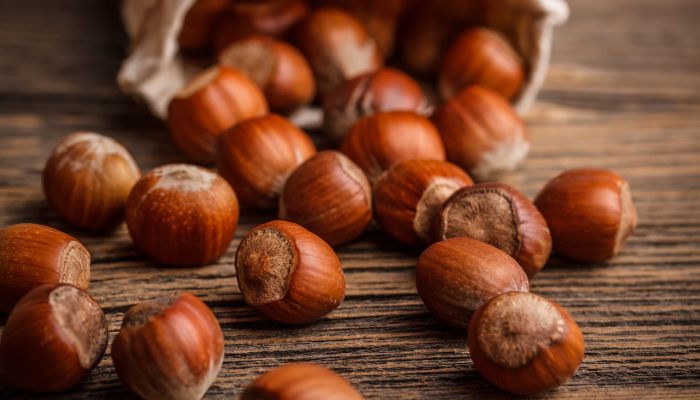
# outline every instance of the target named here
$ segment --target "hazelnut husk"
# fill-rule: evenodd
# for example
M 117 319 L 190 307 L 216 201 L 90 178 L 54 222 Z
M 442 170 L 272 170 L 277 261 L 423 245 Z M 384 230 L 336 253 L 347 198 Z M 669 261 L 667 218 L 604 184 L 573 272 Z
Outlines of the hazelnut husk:
M 553 247 L 556 253 L 568 258 L 585 262 L 601 262 L 609 259 L 618 254 L 637 225 L 637 213 L 628 183 L 614 172 L 603 169 L 582 168 L 565 171 L 550 181 L 536 197 L 535 204 L 546 220 L 552 235 Z
M 4 328 L 0 340 L 0 364 L 4 370 L 3 379 L 9 384 L 29 391 L 46 393 L 63 391 L 79 384 L 99 362 L 105 351 L 108 340 L 108 334 L 105 316 L 99 304 L 83 290 L 68 284 L 45 284 L 37 287 L 28 292 L 17 304 L 10 315 Z
M 106 231 L 114 229 L 124 220 L 125 206 L 129 192 L 140 177 L 140 172 L 129 152 L 120 144 L 113 139 L 99 134 L 86 132 L 77 132 L 65 137 L 54 149 L 46 163 L 42 174 L 43 190 L 48 203 L 63 218 L 71 224 L 93 231 Z
M 494 180 L 513 170 L 525 159 L 530 147 L 526 126 L 508 102 L 492 90 L 477 86 L 472 86 L 460 92 L 434 111 L 432 120 L 440 133 L 445 146 L 447 159 L 467 170 L 477 181 Z
M 475 366 L 484 378 L 496 386 L 511 393 L 523 396 L 532 396 L 560 386 L 573 376 L 583 359 L 584 353 L 584 340 L 581 331 L 565 309 L 556 303 L 531 293 L 523 292 L 508 292 L 493 298 L 475 313 L 470 323 L 468 337 L 470 355 Z
M 237 124 L 219 137 L 217 147 L 217 167 L 220 174 L 235 188 L 237 196 L 243 205 L 257 208 L 268 209 L 277 207 L 279 195 L 289 175 L 301 164 L 316 153 L 315 145 L 308 135 L 281 116 L 270 114 L 264 117 L 254 118 Z
M 334 310 L 342 303 L 345 293 L 345 281 L 340 262 L 332 248 L 320 238 L 299 225 L 291 222 L 278 220 L 263 224 L 248 232 L 239 244 L 235 258 L 236 274 L 240 290 L 246 303 L 270 319 L 287 324 L 306 324 L 318 319 Z
M 90 253 L 78 240 L 58 230 L 38 224 L 25 223 L 13 225 L 0 229 L 0 311 L 9 312 L 24 295 L 35 287 L 47 284 L 68 283 L 86 291 L 90 278 Z
M 339 149 L 358 165 L 372 182 L 376 181 L 377 177 L 393 164 L 400 161 L 414 159 L 422 159 L 445 160 L 445 151 L 438 131 L 428 119 L 412 112 L 398 111 L 378 113 L 364 118 L 356 123 L 345 138 Z
M 285 219 L 300 224 L 333 246 L 343 244 L 356 238 L 367 229 L 372 219 L 372 200 L 370 183 L 360 168 L 342 153 L 336 151 L 326 150 L 318 153 L 299 166 L 288 178 L 280 197 L 279 212 L 280 219 Z
M 455 165 L 448 162 L 437 160 L 405 160 L 396 163 L 378 177 L 375 183 L 373 192 L 375 217 L 382 229 L 392 238 L 402 243 L 410 245 L 420 245 L 429 241 L 431 221 L 442 203 L 458 189 L 473 184 L 468 174 Z
M 472 315 L 478 308 L 496 295 L 511 291 L 529 291 L 529 282 L 526 274 L 516 261 L 501 250 L 480 241 L 464 237 L 456 237 L 437 242 L 426 249 L 418 259 L 416 270 L 416 285 L 419 296 L 425 305 L 438 320 L 460 330 L 466 330 Z
M 334 141 L 340 141 L 357 121 L 365 117 L 376 113 L 390 111 L 410 111 L 423 115 L 428 110 L 427 101 L 419 84 L 408 75 L 394 68 L 383 68 L 373 72 L 367 73 L 348 80 L 336 86 L 326 96 L 323 103 L 323 131 L 326 137 Z
M 552 239 L 545 220 L 535 206 L 520 192 L 508 185 L 499 183 L 485 183 L 460 189 L 447 199 L 436 214 L 432 224 L 431 237 L 434 242 L 453 237 L 469 237 L 486 243 L 500 249 L 515 259 L 530 277 L 542 269 L 549 257 L 552 246 Z
M 235 232 L 239 215 L 238 201 L 232 188 L 224 179 L 207 169 L 185 164 L 169 164 L 154 169 L 142 177 L 136 184 L 129 197 L 127 204 L 127 226 L 134 245 L 158 263 L 170 266 L 200 266 L 214 262 L 226 252 Z

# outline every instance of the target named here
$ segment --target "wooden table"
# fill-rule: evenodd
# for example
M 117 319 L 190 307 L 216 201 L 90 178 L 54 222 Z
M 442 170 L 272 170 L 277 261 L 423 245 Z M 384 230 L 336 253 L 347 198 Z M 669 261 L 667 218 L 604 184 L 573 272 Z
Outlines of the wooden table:
M 125 42 L 115 1 L 67 0 L 58 1 L 4 0 L 0 2 L 0 226 L 23 222 L 43 223 L 64 230 L 82 240 L 93 256 L 91 293 L 105 307 L 111 337 L 117 332 L 124 312 L 135 303 L 174 291 L 191 291 L 205 300 L 214 310 L 225 331 L 226 355 L 222 371 L 208 394 L 232 399 L 254 377 L 272 367 L 291 361 L 310 361 L 327 365 L 351 380 L 367 398 L 500 398 L 506 395 L 482 380 L 470 361 L 464 336 L 435 323 L 417 297 L 414 282 L 414 266 L 419 250 L 409 251 L 389 241 L 376 229 L 364 235 L 362 239 L 339 249 L 347 280 L 347 298 L 338 310 L 314 325 L 296 328 L 285 327 L 262 318 L 244 305 L 235 280 L 232 255 L 241 236 L 256 224 L 272 218 L 271 214 L 243 213 L 234 244 L 217 264 L 197 269 L 158 269 L 133 247 L 124 227 L 108 237 L 94 237 L 64 224 L 45 204 L 39 178 L 46 157 L 59 138 L 75 130 L 90 130 L 113 136 L 126 145 L 144 170 L 169 162 L 184 160 L 170 142 L 166 128 L 140 105 L 118 92 L 114 80 L 123 55 Z M 552 67 L 537 106 L 526 116 L 534 142 L 529 160 L 509 181 L 532 197 L 553 175 L 566 168 L 584 166 L 611 167 L 630 181 L 639 213 L 639 226 L 620 256 L 606 264 L 579 265 L 555 257 L 532 282 L 532 290 L 556 300 L 569 309 L 586 336 L 586 357 L 574 379 L 548 396 L 554 398 L 700 398 L 700 21 L 700 3 L 696 0 L 574 0 L 570 23 L 556 31 Z M 114 373 L 109 351 L 87 381 L 78 388 L 56 398 L 131 398 Z M 1 387 L 1 398 L 28 397 L 26 393 Z

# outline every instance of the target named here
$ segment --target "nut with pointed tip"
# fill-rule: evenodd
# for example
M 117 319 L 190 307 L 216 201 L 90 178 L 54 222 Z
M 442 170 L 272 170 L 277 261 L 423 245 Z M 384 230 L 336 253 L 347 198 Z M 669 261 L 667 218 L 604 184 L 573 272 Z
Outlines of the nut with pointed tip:
M 318 319 L 336 309 L 343 302 L 345 291 L 345 281 L 340 262 L 332 248 L 320 238 L 299 225 L 291 222 L 276 220 L 261 225 L 248 232 L 241 241 L 235 256 L 236 275 L 242 295 L 247 304 L 269 318 L 282 323 L 291 324 L 306 324 Z
M 473 85 L 477 85 L 491 89 L 506 99 L 512 99 L 519 93 L 524 81 L 524 70 L 521 59 L 508 42 L 501 34 L 494 30 L 485 28 L 472 28 L 459 35 L 443 57 L 438 82 L 439 91 L 444 99 L 448 99 L 463 89 Z
M 392 111 L 375 114 L 364 118 L 356 123 L 345 138 L 341 146 L 340 150 L 358 165 L 364 172 L 371 182 L 375 182 L 379 175 L 392 165 L 399 161 L 415 159 L 445 160 L 445 151 L 439 133 L 432 123 L 426 118 L 412 112 L 400 111 Z
M 174 142 L 186 156 L 198 163 L 209 164 L 215 162 L 215 145 L 217 137 L 227 129 L 243 120 L 268 114 L 268 107 L 263 94 L 253 82 L 239 71 L 226 67 L 216 66 L 199 73 L 171 100 L 168 109 L 167 123 Z
M 391 111 L 412 111 L 422 115 L 426 113 L 428 106 L 420 86 L 414 79 L 400 71 L 392 68 L 382 68 L 375 72 L 366 73 L 344 82 L 333 88 L 324 99 L 323 106 L 323 126 L 324 134 L 333 141 L 340 141 L 357 121 L 364 117 L 380 112 Z
M 223 49 L 219 55 L 219 64 L 239 70 L 253 81 L 263 92 L 270 108 L 281 113 L 289 113 L 312 101 L 315 93 L 315 83 L 311 68 L 302 54 L 294 47 L 281 41 L 265 37 L 255 36 L 232 43 Z
M 438 108 L 433 114 L 432 119 L 441 135 L 447 154 L 447 159 L 467 170 L 477 181 L 492 180 L 516 168 L 526 158 L 530 145 L 525 125 L 507 101 L 489 89 L 477 86 L 472 86 L 460 92 Z
M 128 151 L 114 139 L 99 134 L 86 132 L 78 132 L 67 136 L 55 147 L 45 165 L 42 176 L 43 190 L 48 203 L 67 221 L 82 228 L 95 231 L 106 231 L 116 228 L 124 219 L 125 206 L 129 192 L 140 177 L 140 171 Z
M 353 240 L 365 231 L 372 219 L 372 209 L 371 186 L 361 169 L 341 152 L 326 150 L 318 153 L 299 166 L 289 177 L 280 196 L 279 218 L 296 222 L 320 237 L 332 246 L 339 245 Z
M 395 164 L 386 171 L 376 180 L 373 193 L 374 201 L 375 217 L 383 230 L 394 239 L 405 244 L 416 245 L 429 241 L 430 224 L 436 212 L 445 200 L 461 187 L 472 185 L 473 181 L 465 172 L 455 165 L 444 161 L 434 160 L 405 160 Z
M 601 262 L 609 259 L 618 254 L 637 225 L 637 213 L 628 183 L 612 171 L 601 169 L 584 169 L 567 170 L 553 179 L 544 187 L 535 200 L 535 204 L 546 220 L 552 235 L 554 251 L 562 256 L 583 262 Z
M 229 45 L 237 41 L 256 35 L 262 35 L 270 37 L 282 38 L 289 30 L 293 26 L 303 19 L 308 13 L 308 7 L 305 0 L 274 0 L 270 1 L 231 2 L 226 12 L 221 15 L 214 28 L 213 41 L 213 46 L 218 54 Z
M 42 225 L 26 223 L 13 225 L 0 230 L 0 311 L 9 312 L 25 294 L 34 288 L 46 284 L 68 283 L 84 290 L 88 287 L 90 275 L 90 255 L 87 249 L 76 239 L 58 230 Z
M 216 378 L 223 362 L 224 348 L 223 334 L 215 315 L 201 300 L 189 293 L 182 293 L 149 300 L 131 307 L 124 316 L 122 326 L 111 347 L 111 351 L 115 369 L 121 380 L 129 389 L 144 399 L 200 400 Z
M 289 175 L 301 164 L 316 153 L 316 148 L 308 135 L 281 116 L 270 114 L 269 115 L 241 122 L 220 136 L 217 145 L 217 168 L 220 174 L 235 188 L 237 196 L 244 205 L 262 209 L 275 208 L 278 204 L 278 197 Z
M 11 385 L 34 392 L 59 392 L 75 386 L 81 382 L 101 359 L 107 346 L 108 334 L 105 316 L 99 304 L 84 291 L 68 284 L 46 284 L 35 288 L 26 294 L 17 304 L 10 315 L 2 332 L 0 343 L 0 362 L 4 370 L 4 379 Z
M 264 399 L 287 400 L 324 400 L 328 399 L 341 400 L 363 400 L 362 395 L 346 380 L 331 370 L 319 365 L 310 363 L 291 363 L 272 369 L 259 377 L 247 386 L 242 395 L 241 400 L 259 400 Z
M 526 274 L 517 262 L 501 250 L 479 241 L 464 237 L 456 237 L 433 244 L 422 253 L 418 260 L 416 270 L 416 287 L 421 300 L 437 319 L 457 329 L 466 330 L 472 315 L 478 308 L 495 296 L 510 291 L 529 291 L 529 282 Z
M 238 201 L 232 188 L 223 178 L 204 168 L 185 164 L 169 164 L 157 168 L 144 175 L 136 184 L 129 197 L 127 204 L 127 225 L 129 233 L 136 247 L 160 264 L 175 266 L 199 266 L 212 263 L 226 252 L 235 232 L 239 215 Z
M 319 94 L 323 98 L 333 87 L 347 79 L 353 78 L 361 74 L 374 71 L 381 67 L 382 62 L 381 57 L 375 42 L 368 34 L 365 28 L 356 18 L 344 11 L 334 8 L 319 8 L 309 15 L 294 32 L 295 42 L 310 63 L 315 75 Z
M 226 9 L 231 0 L 196 0 L 185 16 L 178 37 L 178 44 L 183 51 L 197 52 L 205 50 L 209 47 L 212 37 L 214 24 L 217 19 Z
M 433 220 L 431 231 L 431 240 L 438 241 L 454 237 L 469 237 L 486 243 L 500 249 L 515 259 L 530 277 L 542 269 L 549 257 L 552 245 L 551 235 L 544 219 L 535 206 L 520 192 L 508 185 L 499 183 L 486 183 L 460 189 L 444 202 Z
M 479 309 L 471 319 L 468 335 L 468 344 L 472 361 L 483 377 L 499 388 L 521 396 L 531 396 L 556 388 L 572 377 L 583 360 L 584 352 L 584 340 L 581 331 L 565 309 L 551 301 L 531 293 L 523 292 L 508 292 L 495 297 Z

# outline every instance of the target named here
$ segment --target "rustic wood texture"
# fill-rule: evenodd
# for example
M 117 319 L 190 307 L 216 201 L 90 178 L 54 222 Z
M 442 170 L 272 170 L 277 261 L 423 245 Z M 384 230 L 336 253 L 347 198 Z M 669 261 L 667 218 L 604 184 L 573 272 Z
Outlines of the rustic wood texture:
M 115 1 L 66 0 L 62 1 L 0 0 L 0 226 L 23 222 L 38 222 L 62 229 L 82 240 L 93 255 L 91 293 L 106 309 L 111 337 L 116 334 L 124 312 L 134 303 L 173 291 L 191 291 L 211 305 L 225 330 L 226 354 L 222 370 L 208 396 L 234 398 L 253 377 L 278 364 L 295 361 L 314 361 L 333 368 L 355 384 L 367 398 L 445 399 L 450 398 L 506 398 L 505 394 L 482 380 L 470 361 L 465 336 L 436 323 L 417 297 L 414 282 L 414 266 L 418 253 L 390 242 L 376 228 L 338 251 L 346 273 L 347 299 L 334 314 L 310 326 L 290 328 L 268 321 L 245 306 L 236 283 L 232 261 L 237 242 L 247 230 L 273 216 L 245 212 L 230 250 L 217 264 L 197 269 L 160 269 L 134 249 L 124 227 L 106 237 L 91 236 L 64 224 L 46 205 L 40 187 L 40 172 L 50 150 L 61 137 L 75 130 L 97 131 L 114 137 L 129 147 L 143 171 L 167 162 L 184 160 L 172 145 L 163 124 L 117 90 L 115 78 L 126 44 Z M 700 398 L 700 22 L 700 3 L 696 0 L 571 0 L 572 19 L 556 32 L 552 67 L 540 99 L 527 118 L 533 141 L 532 153 L 522 169 L 508 180 L 532 197 L 546 181 L 565 168 L 591 166 L 612 168 L 630 181 L 639 213 L 639 226 L 622 253 L 608 264 L 580 265 L 555 257 L 532 282 L 532 290 L 562 303 L 579 323 L 586 338 L 586 358 L 571 382 L 546 396 L 552 398 Z M 88 380 L 77 389 L 54 398 L 132 398 L 117 378 L 108 352 Z M 30 394 L 0 386 L 0 398 L 30 398 Z

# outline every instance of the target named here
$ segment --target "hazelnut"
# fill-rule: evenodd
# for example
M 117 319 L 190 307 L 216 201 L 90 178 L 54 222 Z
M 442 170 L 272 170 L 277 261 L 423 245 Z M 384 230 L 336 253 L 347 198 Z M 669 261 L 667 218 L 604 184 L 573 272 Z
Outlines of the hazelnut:
M 235 188 L 241 203 L 255 208 L 275 208 L 278 203 L 278 198 L 286 180 L 295 168 L 316 153 L 316 148 L 309 136 L 284 118 L 273 114 L 252 119 L 239 123 L 219 137 L 217 148 L 217 166 L 220 174 Z
M 473 85 L 477 85 L 491 89 L 506 99 L 512 99 L 520 92 L 524 79 L 524 69 L 521 59 L 508 42 L 501 34 L 494 30 L 485 28 L 472 28 L 461 34 L 454 42 L 445 54 L 442 61 L 438 81 L 438 88 L 443 98 L 448 99 L 463 89 Z
M 384 0 L 380 1 L 372 0 L 322 0 L 318 2 L 323 6 L 331 6 L 341 8 L 357 18 L 366 28 L 369 34 L 375 41 L 384 59 L 389 57 L 393 51 L 396 32 L 399 19 L 406 6 L 406 0 Z
M 340 262 L 332 248 L 320 238 L 299 225 L 290 222 L 277 220 L 260 225 L 247 233 L 240 243 L 235 256 L 236 275 L 241 292 L 246 303 L 269 318 L 282 323 L 291 324 L 304 324 L 312 322 L 336 309 L 343 302 L 345 291 L 345 281 Z
M 214 262 L 226 251 L 234 235 L 239 215 L 239 207 L 235 193 L 226 181 L 212 172 L 203 168 L 185 164 L 170 164 L 156 168 L 145 175 L 137 182 L 128 199 L 126 211 L 128 231 L 135 245 L 155 261 L 164 265 L 181 266 L 199 266 Z
M 140 397 L 146 399 L 165 399 L 196 400 L 201 399 L 216 378 L 223 362 L 224 348 L 223 334 L 215 316 L 208 306 L 192 294 L 182 293 L 163 297 L 141 303 L 130 308 L 124 316 L 122 326 L 112 345 L 111 350 L 114 366 L 119 377 L 126 386 Z
M 181 49 L 187 51 L 196 52 L 206 50 L 209 46 L 211 41 L 213 26 L 216 20 L 229 4 L 230 0 L 196 0 L 186 14 L 178 38 L 178 43 Z
M 362 24 L 353 16 L 339 9 L 331 8 L 320 8 L 312 12 L 300 25 L 295 31 L 295 42 L 308 59 L 315 74 L 319 94 L 323 97 L 335 86 L 345 80 L 380 68 L 382 63 L 381 56 L 374 40 L 370 37 Z
M 416 271 L 416 287 L 421 300 L 437 319 L 451 326 L 462 330 L 468 327 L 470 317 L 479 307 L 496 295 L 511 291 L 529 291 L 529 282 L 526 274 L 517 262 L 501 250 L 479 241 L 464 237 L 456 237 L 435 243 L 426 249 L 418 259 Z
M 333 246 L 351 241 L 365 231 L 372 219 L 372 204 L 370 184 L 361 169 L 341 152 L 327 150 L 319 152 L 299 166 L 289 177 L 280 196 L 279 215 L 281 219 L 286 219 L 297 223 L 314 233 Z
M 443 202 L 459 188 L 473 184 L 471 178 L 460 168 L 448 162 L 436 160 L 405 160 L 395 164 L 386 171 L 376 180 L 373 193 L 374 201 L 375 217 L 383 230 L 394 239 L 400 242 L 411 245 L 418 245 L 429 240 L 429 235 L 431 220 Z
M 169 104 L 167 120 L 171 135 L 176 144 L 186 156 L 199 163 L 214 163 L 216 138 L 225 130 L 243 120 L 267 114 L 268 110 L 264 96 L 254 83 L 243 74 L 231 68 L 218 66 L 210 68 L 202 72 L 187 84 Z
M 376 181 L 377 177 L 393 164 L 399 161 L 413 159 L 422 159 L 445 160 L 445 151 L 439 133 L 432 123 L 426 118 L 412 112 L 400 111 L 393 111 L 380 113 L 363 118 L 356 123 L 345 138 L 341 146 L 341 151 L 357 164 L 365 173 L 372 182 Z
M 75 386 L 81 382 L 101 359 L 107 346 L 108 334 L 105 316 L 99 304 L 84 291 L 68 284 L 45 284 L 32 289 L 19 301 L 11 313 L 3 330 L 0 342 L 0 362 L 4 370 L 4 380 L 11 385 L 34 392 L 59 392 Z
M 402 65 L 408 70 L 417 75 L 427 77 L 434 75 L 438 69 L 443 55 L 454 37 L 458 34 L 462 25 L 449 18 L 439 14 L 433 10 L 432 2 L 421 2 L 402 19 L 402 28 L 400 34 L 400 51 Z
M 460 92 L 436 110 L 431 118 L 441 135 L 447 154 L 447 159 L 459 165 L 480 181 L 495 179 L 505 173 L 514 169 L 525 159 L 530 146 L 525 125 L 509 104 L 500 96 L 489 89 L 473 86 Z
M 50 283 L 68 283 L 85 290 L 88 286 L 90 274 L 90 255 L 87 249 L 74 238 L 62 232 L 46 226 L 26 223 L 13 225 L 0 230 L 0 311 L 6 312 L 11 310 L 20 298 L 35 287 Z
M 213 41 L 213 46 L 218 53 L 234 42 L 256 35 L 261 35 L 282 38 L 296 24 L 308 14 L 308 7 L 305 0 L 273 0 L 269 1 L 242 2 L 236 1 L 230 3 L 227 12 L 223 13 L 214 28 Z
M 285 113 L 290 112 L 312 101 L 315 93 L 315 83 L 311 68 L 305 58 L 296 48 L 283 42 L 268 38 L 258 36 L 240 40 L 231 44 L 221 51 L 218 64 L 237 69 L 251 79 L 262 90 L 271 109 L 277 111 Z
M 94 133 L 78 132 L 65 137 L 53 150 L 43 170 L 43 190 L 49 204 L 68 222 L 83 228 L 95 231 L 104 231 L 113 229 L 123 221 L 125 205 L 129 192 L 140 176 L 139 169 L 128 151 L 120 144 L 111 138 Z
M 478 310 L 471 319 L 468 335 L 468 344 L 471 357 L 475 366 L 484 378 L 499 388 L 521 396 L 531 396 L 558 387 L 574 375 L 584 356 L 584 340 L 581 331 L 565 309 L 551 301 L 531 293 L 523 292 L 510 292 L 496 296 Z
M 548 183 L 537 196 L 535 204 L 546 220 L 552 235 L 554 251 L 562 256 L 583 262 L 600 262 L 610 259 L 619 253 L 625 242 L 637 225 L 637 214 L 628 183 L 612 171 L 601 169 L 574 169 L 563 172 Z
M 325 98 L 323 104 L 323 129 L 326 136 L 335 141 L 341 140 L 355 123 L 362 118 L 379 112 L 392 111 L 413 111 L 419 114 L 424 114 L 427 109 L 427 103 L 420 86 L 414 79 L 400 71 L 392 68 L 382 68 L 375 72 L 366 73 L 346 81 L 336 86 Z
M 433 242 L 453 237 L 469 237 L 489 244 L 505 252 L 516 260 L 530 277 L 542 269 L 549 257 L 552 245 L 551 235 L 544 219 L 535 206 L 521 193 L 508 185 L 499 183 L 486 183 L 460 189 L 444 202 L 433 220 L 431 234 Z
M 275 399 L 280 400 L 324 400 L 328 399 L 339 400 L 362 400 L 363 398 L 349 382 L 334 372 L 320 365 L 308 363 L 291 363 L 271 370 L 256 379 L 243 392 L 241 400 Z

